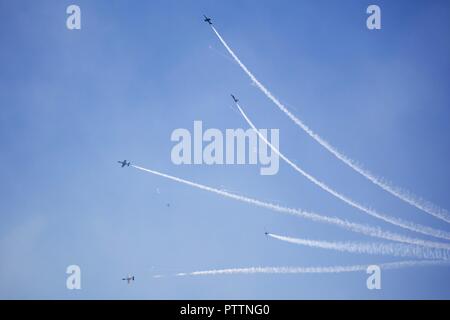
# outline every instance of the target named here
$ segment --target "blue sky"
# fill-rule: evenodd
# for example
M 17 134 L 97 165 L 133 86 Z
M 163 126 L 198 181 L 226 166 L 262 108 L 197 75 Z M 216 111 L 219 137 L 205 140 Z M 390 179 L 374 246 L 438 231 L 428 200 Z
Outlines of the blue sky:
M 250 117 L 259 128 L 280 128 L 280 150 L 309 172 L 358 201 L 388 214 L 449 231 L 449 226 L 395 199 L 343 165 L 298 129 L 250 81 L 233 61 L 201 18 L 204 13 L 212 17 L 216 27 L 248 67 L 294 113 L 334 145 L 372 171 L 445 208 L 450 208 L 449 132 L 450 78 L 450 3 L 444 1 L 135 1 L 0 1 L 0 106 L 0 195 L 0 298 L 123 299 L 190 299 L 239 298 L 296 299 L 333 298 L 337 299 L 450 298 L 449 269 L 440 267 L 384 271 L 382 275 L 382 291 L 367 291 L 365 273 L 330 275 L 252 275 L 153 279 L 152 275 L 220 268 L 258 266 L 318 266 L 380 263 L 399 260 L 391 257 L 347 254 L 300 247 L 264 238 L 264 230 L 291 236 L 325 240 L 376 240 L 329 226 L 279 214 L 226 199 L 152 176 L 131 168 L 119 169 L 115 161 L 126 158 L 139 165 L 268 201 L 377 226 L 403 234 L 417 236 L 359 213 L 311 184 L 282 162 L 276 176 L 261 176 L 257 166 L 176 166 L 170 160 L 172 130 L 179 128 L 192 129 L 194 120 L 202 120 L 205 128 L 248 128 L 242 118 L 231 109 L 230 91 L 236 94 Z M 382 31 L 369 31 L 366 27 L 366 7 L 374 2 L 382 9 Z M 82 30 L 70 31 L 66 28 L 66 7 L 74 2 L 82 8 Z M 74 263 L 82 269 L 82 290 L 67 291 L 65 268 Z M 138 279 L 131 287 L 119 280 L 130 272 Z

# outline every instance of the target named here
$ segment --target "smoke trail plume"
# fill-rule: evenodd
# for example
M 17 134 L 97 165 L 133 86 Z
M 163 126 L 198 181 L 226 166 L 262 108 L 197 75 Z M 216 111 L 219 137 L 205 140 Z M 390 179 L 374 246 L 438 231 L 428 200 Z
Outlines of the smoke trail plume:
M 264 141 L 271 149 L 274 152 L 278 155 L 295 170 L 313 183 L 340 200 L 357 209 L 369 215 L 402 228 L 427 235 L 443 239 L 450 240 L 450 234 L 447 232 L 407 221 L 380 213 L 373 209 L 364 206 L 338 192 L 308 173 L 299 167 L 283 154 L 266 139 L 259 131 L 251 121 L 237 102 L 235 102 L 236 105 L 241 114 L 252 129 L 256 132 L 260 139 Z
M 212 270 L 196 271 L 188 273 L 179 273 L 175 276 L 194 276 L 217 275 L 249 274 L 299 274 L 314 273 L 318 274 L 333 273 L 338 273 L 357 272 L 366 271 L 370 265 L 352 265 L 348 266 L 340 266 L 318 267 L 260 267 L 238 268 L 220 269 Z M 378 264 L 376 265 L 385 270 L 416 267 L 439 266 L 450 266 L 450 261 L 418 260 L 414 261 L 406 261 Z
M 356 163 L 356 162 L 340 152 L 333 146 L 316 133 L 303 122 L 293 114 L 261 83 L 258 80 L 241 61 L 215 28 L 211 25 L 212 29 L 220 41 L 229 53 L 242 69 L 265 95 L 283 112 L 299 127 L 324 148 L 352 169 L 357 172 L 376 185 L 392 195 L 405 202 L 431 215 L 448 223 L 450 223 L 450 215 L 447 210 L 440 208 L 428 201 L 422 199 L 398 187 L 393 186 L 383 179 L 376 176 Z
M 268 233 L 267 235 L 278 240 L 290 243 L 314 248 L 318 248 L 352 253 L 378 255 L 386 255 L 402 257 L 411 257 L 423 259 L 440 260 L 445 260 L 449 259 L 450 251 L 439 249 L 426 248 L 419 246 L 398 243 L 364 242 L 337 242 L 313 240 L 307 239 L 295 238 Z
M 427 247 L 447 249 L 450 249 L 450 244 L 425 240 L 405 236 L 383 230 L 380 228 L 352 222 L 334 217 L 325 216 L 314 213 L 292 208 L 285 207 L 278 205 L 239 195 L 183 179 L 153 170 L 148 169 L 135 165 L 131 166 L 135 168 L 161 177 L 199 189 L 217 194 L 222 196 L 268 209 L 272 210 L 276 212 L 284 213 L 300 217 L 314 221 L 335 225 L 345 229 L 363 234 L 369 236 L 376 237 L 388 240 L 419 245 Z

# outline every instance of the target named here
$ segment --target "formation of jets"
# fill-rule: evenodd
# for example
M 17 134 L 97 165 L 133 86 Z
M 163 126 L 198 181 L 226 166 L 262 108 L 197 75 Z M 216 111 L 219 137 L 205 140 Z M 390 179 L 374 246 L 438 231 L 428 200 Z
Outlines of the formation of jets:
M 126 281 L 129 285 L 131 282 L 135 281 L 135 277 L 130 275 L 129 275 L 121 280 Z M 118 161 L 118 162 L 121 166 L 121 168 L 126 167 L 126 166 L 129 167 L 131 163 L 129 162 L 131 161 L 124 160 L 122 161 Z M 212 21 L 211 18 L 210 18 L 205 15 L 204 16 L 204 22 L 206 22 L 210 25 L 212 25 Z M 239 102 L 239 99 L 237 98 L 232 94 L 230 95 L 235 103 Z M 264 232 L 265 236 L 269 236 L 269 232 L 265 231 L 267 232 Z M 170 205 L 168 202 L 165 206 L 170 207 Z

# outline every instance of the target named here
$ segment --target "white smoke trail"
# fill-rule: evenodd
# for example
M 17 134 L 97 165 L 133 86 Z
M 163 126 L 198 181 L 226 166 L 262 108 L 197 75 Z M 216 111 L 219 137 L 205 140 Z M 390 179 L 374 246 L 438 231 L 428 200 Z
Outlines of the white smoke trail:
M 450 244 L 413 238 L 382 230 L 380 228 L 352 222 L 334 217 L 330 217 L 308 212 L 298 209 L 284 207 L 276 204 L 265 202 L 255 199 L 235 194 L 183 179 L 156 171 L 144 168 L 136 165 L 132 165 L 134 168 L 184 184 L 193 187 L 220 195 L 229 198 L 261 207 L 272 210 L 276 212 L 284 213 L 300 217 L 314 221 L 335 225 L 348 230 L 370 236 L 400 242 L 424 246 L 433 248 L 450 249 Z
M 217 37 L 241 68 L 264 94 L 283 112 L 298 126 L 323 147 L 348 166 L 382 189 L 403 201 L 431 215 L 448 223 L 450 223 L 450 215 L 447 210 L 440 208 L 428 201 L 422 199 L 398 187 L 393 186 L 381 178 L 376 176 L 367 170 L 358 165 L 356 162 L 340 152 L 333 146 L 312 130 L 303 122 L 288 110 L 265 86 L 260 83 L 257 79 L 240 60 L 224 40 L 215 28 L 211 26 Z
M 322 241 L 289 237 L 268 233 L 268 236 L 281 241 L 304 246 L 352 253 L 378 255 L 386 255 L 404 257 L 413 257 L 422 259 L 441 260 L 445 260 L 449 259 L 450 251 L 439 249 L 426 248 L 419 246 L 396 243 L 387 243 L 373 242 L 369 243 L 357 242 L 338 242 Z
M 314 273 L 318 274 L 331 273 L 336 273 L 357 272 L 366 271 L 370 265 L 351 265 L 349 266 L 340 266 L 318 267 L 260 267 L 238 268 L 221 269 L 213 270 L 196 271 L 188 273 L 179 273 L 175 276 L 194 276 L 217 275 L 250 274 L 256 274 L 260 273 L 267 274 L 297 274 Z M 383 269 L 397 269 L 415 267 L 438 266 L 450 266 L 450 261 L 446 261 L 440 260 L 441 261 L 425 260 L 413 260 L 411 261 L 406 261 L 378 264 L 376 265 Z
M 427 235 L 443 239 L 450 240 L 450 233 L 407 221 L 386 215 L 375 210 L 364 206 L 336 191 L 324 183 L 320 181 L 313 176 L 306 172 L 291 161 L 267 140 L 267 138 L 262 134 L 259 131 L 244 112 L 237 101 L 236 105 L 241 114 L 252 129 L 256 132 L 260 139 L 264 141 L 271 149 L 274 152 L 279 156 L 295 170 L 313 183 L 340 200 L 357 209 L 369 215 L 402 228 Z

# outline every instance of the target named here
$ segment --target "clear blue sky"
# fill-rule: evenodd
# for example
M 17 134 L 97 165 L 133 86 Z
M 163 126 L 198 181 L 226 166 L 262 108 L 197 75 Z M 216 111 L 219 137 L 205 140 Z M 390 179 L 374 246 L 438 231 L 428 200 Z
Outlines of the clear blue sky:
M 358 201 L 392 215 L 449 231 L 450 227 L 384 193 L 331 156 L 290 122 L 250 81 L 233 61 L 201 18 L 204 13 L 212 17 L 216 27 L 258 78 L 298 116 L 333 144 L 372 171 L 450 210 L 449 130 L 450 110 L 450 3 L 446 1 L 92 1 L 0 1 L 0 152 L 0 298 L 119 298 L 157 299 L 244 298 L 298 299 L 307 298 L 450 298 L 450 269 L 437 267 L 382 272 L 382 291 L 366 290 L 366 273 L 330 275 L 252 275 L 153 279 L 152 275 L 220 268 L 258 266 L 319 266 L 381 263 L 399 259 L 390 257 L 347 254 L 296 246 L 264 238 L 264 229 L 280 234 L 324 240 L 376 240 L 333 227 L 279 214 L 226 199 L 152 176 L 131 168 L 119 169 L 116 160 L 127 159 L 143 166 L 254 197 L 372 225 L 411 236 L 417 236 L 359 213 L 311 184 L 282 162 L 276 176 L 260 176 L 257 166 L 175 166 L 170 159 L 170 133 L 177 128 L 192 128 L 194 120 L 202 120 L 205 128 L 248 128 L 242 118 L 231 109 L 230 91 L 236 94 L 252 120 L 261 128 L 280 128 L 280 150 L 309 172 Z M 374 2 L 382 8 L 382 31 L 366 30 L 366 7 Z M 65 268 L 74 263 L 82 268 L 82 291 L 67 291 Z M 73 2 L 82 8 L 82 30 L 66 30 L 66 7 Z M 129 287 L 120 279 L 129 273 L 136 275 L 136 282 Z

